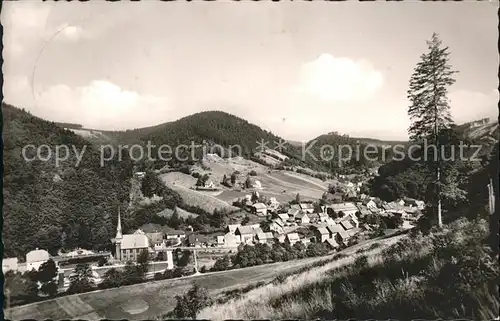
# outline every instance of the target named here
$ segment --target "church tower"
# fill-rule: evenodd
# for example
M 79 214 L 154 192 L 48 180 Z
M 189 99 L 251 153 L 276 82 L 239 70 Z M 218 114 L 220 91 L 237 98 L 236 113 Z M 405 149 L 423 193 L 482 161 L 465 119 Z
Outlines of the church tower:
M 123 236 L 122 235 L 121 221 L 120 212 L 120 208 L 118 208 L 118 220 L 117 224 L 116 235 L 112 242 L 115 243 L 116 248 L 115 257 L 116 260 L 121 261 L 121 244 Z

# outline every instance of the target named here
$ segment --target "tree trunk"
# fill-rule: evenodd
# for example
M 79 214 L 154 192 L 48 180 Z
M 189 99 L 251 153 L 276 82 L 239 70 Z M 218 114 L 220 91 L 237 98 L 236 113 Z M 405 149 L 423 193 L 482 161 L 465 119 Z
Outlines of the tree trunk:
M 438 181 L 437 188 L 437 212 L 438 226 L 441 228 L 443 224 L 442 221 L 442 217 L 441 198 L 441 192 L 439 187 L 440 177 L 440 169 L 438 166 L 437 171 L 437 183 Z

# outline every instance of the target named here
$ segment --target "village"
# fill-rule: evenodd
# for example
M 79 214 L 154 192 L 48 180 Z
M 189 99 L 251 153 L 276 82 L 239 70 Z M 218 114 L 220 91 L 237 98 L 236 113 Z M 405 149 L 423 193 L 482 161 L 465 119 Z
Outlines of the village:
M 340 250 L 364 240 L 379 236 L 384 233 L 384 229 L 409 229 L 420 216 L 425 206 L 424 202 L 408 198 L 387 202 L 360 192 L 364 182 L 351 182 L 347 176 L 339 175 L 337 183 L 329 188 L 318 201 L 301 201 L 301 196 L 297 194 L 295 199 L 288 202 L 280 202 L 274 197 L 266 197 L 259 194 L 263 189 L 259 181 L 251 179 L 252 175 L 248 175 L 245 183 L 251 193 L 235 200 L 233 204 L 241 208 L 242 219 L 236 223 L 226 225 L 221 232 L 205 235 L 195 232 L 190 225 L 184 230 L 178 230 L 169 226 L 150 223 L 145 224 L 130 234 L 123 234 L 119 211 L 115 237 L 111 240 L 115 247 L 114 255 L 110 252 L 93 252 L 89 250 L 79 249 L 53 257 L 45 249 L 36 249 L 26 254 L 25 262 L 18 262 L 18 258 L 7 258 L 3 260 L 3 272 L 16 271 L 21 273 L 33 270 L 38 271 L 43 264 L 50 260 L 54 261 L 58 271 L 58 282 L 59 292 L 68 289 L 77 262 L 89 263 L 92 271 L 92 281 L 96 284 L 101 283 L 106 272 L 113 268 L 122 270 L 128 262 L 137 262 L 141 252 L 147 252 L 150 260 L 146 279 L 153 279 L 160 273 L 175 269 L 175 252 L 188 251 L 193 253 L 192 269 L 198 274 L 200 270 L 209 271 L 216 259 L 231 253 L 236 253 L 245 246 L 277 243 L 290 246 L 301 243 L 306 247 L 312 244 L 323 243 L 331 252 Z M 204 190 L 217 190 L 217 186 L 211 180 L 205 179 L 194 188 Z M 144 173 L 135 173 L 140 179 Z M 384 222 L 395 222 L 390 225 Z

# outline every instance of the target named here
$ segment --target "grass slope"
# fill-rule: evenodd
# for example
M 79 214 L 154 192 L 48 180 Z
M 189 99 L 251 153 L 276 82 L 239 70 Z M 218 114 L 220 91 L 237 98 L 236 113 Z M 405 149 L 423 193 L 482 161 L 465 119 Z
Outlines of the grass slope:
M 311 269 L 303 273 L 290 276 L 280 283 L 267 285 L 253 290 L 241 297 L 223 304 L 216 305 L 206 308 L 200 313 L 199 318 L 215 320 L 234 319 L 382 319 L 408 319 L 423 318 L 430 319 L 445 318 L 492 319 L 497 316 L 500 305 L 497 282 L 499 273 L 498 262 L 491 257 L 485 249 L 483 242 L 488 232 L 486 222 L 469 222 L 462 220 L 453 223 L 442 231 L 437 231 L 426 237 L 419 235 L 413 238 L 404 237 L 393 246 L 382 249 L 382 247 L 344 258 L 343 267 L 341 261 L 329 263 L 325 266 Z

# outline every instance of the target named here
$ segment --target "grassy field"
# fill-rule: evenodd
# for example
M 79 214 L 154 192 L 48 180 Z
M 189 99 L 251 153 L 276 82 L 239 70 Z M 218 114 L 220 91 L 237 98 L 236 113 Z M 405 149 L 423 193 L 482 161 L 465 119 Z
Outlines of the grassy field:
M 207 167 L 210 167 L 211 171 L 203 171 L 211 174 L 210 179 L 217 183 L 221 180 L 224 174 L 229 175 L 235 170 L 242 170 L 238 180 L 244 180 L 247 174 L 250 170 L 254 170 L 259 174 L 253 178 L 261 182 L 262 188 L 259 193 L 268 197 L 274 197 L 281 202 L 287 202 L 294 199 L 298 192 L 303 200 L 318 200 L 328 188 L 329 181 L 325 181 L 302 174 L 292 172 L 280 171 L 273 171 L 269 172 L 267 168 L 259 164 L 247 160 L 243 160 L 231 161 L 225 160 L 206 162 Z M 234 200 L 245 197 L 246 194 L 252 193 L 253 189 L 250 189 L 239 192 L 222 187 L 222 191 L 214 193 L 191 190 L 190 187 L 196 183 L 196 179 L 189 175 L 176 172 L 171 172 L 160 176 L 167 186 L 177 191 L 187 203 L 198 206 L 210 212 L 217 208 L 226 208 L 230 210 L 237 209 L 231 205 Z
M 195 179 L 189 175 L 181 173 L 168 173 L 160 175 L 160 178 L 164 181 L 166 186 L 178 192 L 186 203 L 194 206 L 198 206 L 210 213 L 217 209 L 225 208 L 229 210 L 237 210 L 237 208 L 217 198 L 209 193 L 193 190 L 188 188 L 196 183 L 196 179 Z
M 119 319 L 142 320 L 165 314 L 175 307 L 175 296 L 183 293 L 195 282 L 208 289 L 214 297 L 224 291 L 237 287 L 241 287 L 263 281 L 270 282 L 278 275 L 294 271 L 318 261 L 324 260 L 325 256 L 287 262 L 283 262 L 223 272 L 217 272 L 171 280 L 156 281 L 135 285 L 64 297 L 42 302 L 13 308 L 6 311 L 6 316 L 13 320 L 32 319 L 70 319 L 74 318 L 85 319 Z M 141 314 L 131 315 L 123 310 L 136 298 L 140 298 L 148 303 L 149 309 Z M 367 247 L 376 241 L 372 240 L 365 243 L 343 250 L 347 254 L 352 254 L 361 247 Z

